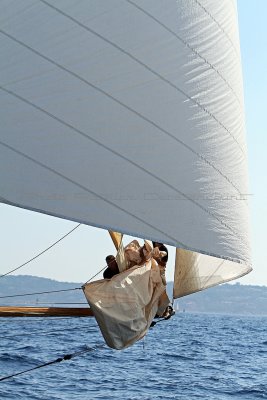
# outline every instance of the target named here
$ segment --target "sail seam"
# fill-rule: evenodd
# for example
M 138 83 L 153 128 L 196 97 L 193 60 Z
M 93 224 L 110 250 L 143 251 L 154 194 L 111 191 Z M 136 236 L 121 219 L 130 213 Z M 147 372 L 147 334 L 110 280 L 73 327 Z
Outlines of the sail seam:
M 0 29 L 0 32 L 6 36 L 10 39 L 23 46 L 32 52 L 73 76 L 94 89 L 112 100 L 121 106 L 145 121 L 152 125 L 172 139 L 197 156 L 201 159 L 207 164 L 221 175 L 241 196 L 242 194 L 234 183 L 225 175 L 212 163 L 209 161 L 202 155 L 196 151 L 191 147 L 163 128 L 148 118 L 119 100 L 110 94 L 80 76 L 72 71 L 66 68 L 60 64 L 42 54 L 36 50 Z M 1 90 L 5 90 L 9 93 L 12 94 L 45 113 L 56 118 L 54 115 L 41 108 L 35 104 L 18 95 L 14 92 L 8 90 L 1 86 Z M 113 152 L 123 158 L 123 156 L 94 139 L 87 134 L 83 133 L 84 136 L 98 144 Z M 70 127 L 75 130 L 75 128 L 71 125 L 60 119 L 57 120 L 64 123 Z M 76 131 L 80 133 L 82 131 L 76 130 Z M 138 165 L 137 164 L 136 164 L 131 161 L 134 165 Z M 129 162 L 131 160 L 127 159 Z
M 163 241 L 167 245 L 174 246 L 178 248 L 182 248 L 186 250 L 217 258 L 225 259 L 229 261 L 248 266 L 252 271 L 251 262 L 244 259 L 240 259 L 211 252 L 206 251 L 190 246 L 184 244 L 171 236 L 167 235 L 171 239 L 175 241 L 175 245 L 174 242 Z M 68 217 L 69 221 L 77 222 L 94 227 L 107 230 L 111 230 L 110 229 L 122 232 L 123 234 L 128 235 L 134 237 L 140 237 L 140 234 L 135 231 L 122 230 L 121 227 L 108 225 L 98 224 L 94 222 L 88 220 L 84 220 L 80 218 L 72 218 Z M 40 209 L 33 207 L 26 206 L 20 202 L 20 204 L 7 200 L 2 197 L 1 200 L 6 204 L 11 205 L 15 207 L 26 209 L 48 215 L 54 216 L 58 218 L 66 219 L 66 216 L 62 215 L 58 213 L 53 213 Z M 153 241 L 157 241 L 162 240 L 157 237 L 147 235 L 144 239 Z M 162 233 L 166 235 L 166 232 L 160 231 Z M 176 246 L 180 244 L 183 246 Z M 155 228 L 157 230 L 159 228 Z
M 240 54 L 238 50 L 236 48 L 233 42 L 228 34 L 221 25 L 207 9 L 197 0 L 192 0 L 201 7 L 204 11 L 214 22 L 224 34 L 228 39 L 232 46 L 235 52 L 238 57 L 239 61 L 240 59 Z M 230 2 L 232 5 L 234 4 L 230 1 Z
M 128 52 L 116 44 L 90 28 L 56 7 L 48 3 L 44 0 L 38 0 L 45 4 L 49 7 L 55 10 L 55 11 L 69 19 L 81 27 L 103 40 L 124 54 L 125 54 L 136 62 L 141 65 L 161 80 L 168 84 L 175 89 L 184 95 L 188 99 L 200 108 L 220 125 L 224 130 L 228 132 L 228 133 L 236 143 L 239 148 L 244 155 L 246 154 L 240 143 L 239 143 L 237 139 L 221 121 L 204 106 L 197 100 L 193 98 L 186 93 L 182 89 L 175 85 L 166 78 L 165 78 L 157 72 Z
M 29 160 L 37 164 L 68 181 L 90 193 L 97 196 L 97 197 L 111 205 L 120 210 L 153 228 L 167 236 L 172 239 L 176 241 L 176 239 L 162 231 L 126 210 L 114 203 L 84 186 L 67 177 L 59 172 L 51 168 L 18 150 L 1 141 L 0 142 L 1 145 L 16 153 Z M 142 167 L 136 164 L 105 146 L 101 144 L 100 145 L 108 150 L 124 159 L 150 175 L 158 180 L 162 183 L 168 186 L 181 195 L 215 219 L 222 225 L 236 235 L 241 241 L 243 244 L 243 238 L 236 232 L 219 218 L 194 200 L 174 187 L 163 180 L 157 177 Z M 25 99 L 19 96 L 14 93 L 0 87 L 1 89 L 13 95 L 21 100 L 25 101 L 32 106 L 44 112 L 51 117 L 61 123 L 62 123 L 83 136 L 90 139 L 88 136 L 81 131 L 74 127 L 73 127 L 52 114 L 42 109 Z M 181 242 L 176 242 L 183 245 L 183 248 L 185 245 Z M 91 140 L 99 144 L 98 142 L 91 138 Z
M 148 12 L 136 4 L 131 0 L 124 0 L 138 9 L 149 17 L 160 25 L 170 33 L 173 35 L 180 41 L 188 48 L 206 63 L 210 68 L 214 70 L 217 74 L 225 83 L 234 95 L 240 107 L 241 112 L 242 111 L 243 105 L 240 100 L 238 96 L 232 87 L 229 83 L 214 65 L 213 65 L 203 56 L 193 47 L 188 43 L 181 37 L 167 26 Z
M 31 157 L 1 141 L 0 140 L 0 145 L 5 147 L 19 155 L 25 158 L 47 170 L 67 181 L 97 197 L 103 201 L 113 206 L 123 212 L 129 215 L 155 230 L 165 235 L 176 242 L 177 245 L 181 245 L 184 247 L 186 246 L 182 242 L 178 242 L 175 238 L 169 235 L 165 232 L 161 230 L 137 216 L 121 207 L 116 204 L 93 191 L 89 189 L 83 185 L 66 176 L 52 168 Z M 13 203 L 6 200 L 4 201 L 7 203 Z
M 104 148 L 108 151 L 122 159 L 151 176 L 162 183 L 178 193 L 191 202 L 199 207 L 207 213 L 215 218 L 222 223 L 221 219 L 217 216 L 209 211 L 187 195 L 175 187 L 143 167 L 116 151 L 112 149 L 95 139 L 91 137 L 87 134 L 49 112 L 26 99 L 11 91 L 0 86 L 1 89 L 23 101 L 49 116 L 50 117 L 70 128 L 81 135 L 87 139 Z M 242 194 L 232 183 L 228 178 L 221 174 L 222 176 L 226 178 L 229 183 L 236 189 L 240 196 L 242 196 Z M 220 171 L 218 170 L 204 158 L 202 159 L 206 162 L 220 173 Z M 194 153 L 201 158 L 203 157 L 197 153 Z M 183 142 L 180 143 L 187 147 Z M 247 205 L 246 201 L 243 203 Z M 194 152 L 190 147 L 189 149 Z M 234 233 L 238 235 L 235 231 Z

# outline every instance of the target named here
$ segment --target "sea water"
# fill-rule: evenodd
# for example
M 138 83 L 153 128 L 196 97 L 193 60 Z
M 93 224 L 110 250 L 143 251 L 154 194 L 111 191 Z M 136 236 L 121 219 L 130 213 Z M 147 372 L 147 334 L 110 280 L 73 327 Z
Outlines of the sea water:
M 155 327 L 151 329 L 145 339 L 122 351 L 113 350 L 105 346 L 96 349 L 67 361 L 47 366 L 5 381 L 0 382 L 0 399 L 46 400 L 129 399 L 210 399 L 214 400 L 241 399 L 267 399 L 267 339 L 266 335 L 267 317 L 200 314 L 190 314 L 185 312 L 176 314 L 171 320 L 159 322 Z M 104 343 L 94 318 L 0 318 L 0 377 L 5 376 L 31 368 L 56 359 L 70 353 L 74 353 L 100 346 Z

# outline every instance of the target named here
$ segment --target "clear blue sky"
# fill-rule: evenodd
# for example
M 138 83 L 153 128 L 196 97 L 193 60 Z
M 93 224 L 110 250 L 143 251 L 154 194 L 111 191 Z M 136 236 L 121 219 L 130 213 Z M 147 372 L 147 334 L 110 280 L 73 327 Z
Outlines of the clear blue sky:
M 267 147 L 266 99 L 267 87 L 267 26 L 266 22 L 267 14 L 267 0 L 238 0 L 239 27 L 243 72 L 246 117 L 247 137 L 249 160 L 249 169 L 251 201 L 251 228 L 253 271 L 239 282 L 267 285 L 267 274 L 265 250 L 266 246 L 266 237 L 267 215 L 266 211 L 267 199 L 267 180 L 266 176 L 267 170 L 266 165 L 267 155 L 266 151 Z
M 243 284 L 267 285 L 267 270 L 265 266 L 265 242 L 267 221 L 265 208 L 267 203 L 266 166 L 267 153 L 266 120 L 267 66 L 267 22 L 267 0 L 238 0 L 238 5 L 240 36 L 243 70 L 249 162 L 251 210 L 251 229 L 253 264 L 254 272 L 239 280 Z M 30 264 L 21 269 L 17 274 L 27 274 L 47 277 L 59 280 L 80 282 L 85 281 L 97 271 L 104 266 L 104 255 L 114 252 L 112 244 L 107 232 L 94 228 L 83 226 L 50 251 Z M 23 263 L 50 245 L 77 224 L 47 216 L 2 205 L 0 207 L 2 245 L 0 273 L 3 273 Z M 172 270 L 169 266 L 167 279 L 172 280 Z

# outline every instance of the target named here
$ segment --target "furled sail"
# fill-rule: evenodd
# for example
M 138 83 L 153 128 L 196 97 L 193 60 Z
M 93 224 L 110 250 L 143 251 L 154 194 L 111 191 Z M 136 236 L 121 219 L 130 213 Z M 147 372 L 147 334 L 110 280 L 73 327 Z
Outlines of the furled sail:
M 184 295 L 240 276 L 250 271 L 250 248 L 248 231 L 247 176 L 247 154 L 245 141 L 242 81 L 236 6 L 233 0 L 212 1 L 206 0 L 179 0 L 159 1 L 119 0 L 74 2 L 45 0 L 18 2 L 1 1 L 0 115 L 1 121 L 0 148 L 0 198 L 4 203 L 99 227 L 165 243 L 180 249 L 181 259 L 177 261 L 176 282 L 176 296 Z M 183 268 L 182 259 L 193 262 L 189 269 Z
M 158 309 L 159 298 L 163 293 L 165 289 L 158 268 L 153 267 L 151 260 L 141 266 L 134 267 L 115 276 L 110 280 L 101 280 L 84 285 L 83 289 L 86 297 L 96 318 L 104 338 L 109 346 L 116 349 L 124 349 L 143 337 L 146 333 Z

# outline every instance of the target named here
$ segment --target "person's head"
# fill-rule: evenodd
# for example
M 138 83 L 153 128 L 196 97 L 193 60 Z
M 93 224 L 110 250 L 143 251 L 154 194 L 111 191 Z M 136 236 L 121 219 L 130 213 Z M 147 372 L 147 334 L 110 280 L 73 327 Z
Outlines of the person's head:
M 152 242 L 153 244 L 154 249 L 155 247 L 159 247 L 158 248 L 163 245 L 162 243 L 158 242 Z
M 106 258 L 106 262 L 109 268 L 113 269 L 117 267 L 117 265 L 116 258 L 112 255 L 108 255 Z
M 166 256 L 165 254 L 161 259 L 162 262 L 166 264 L 168 260 L 168 250 L 166 246 L 162 243 L 158 242 L 151 242 L 153 243 L 153 247 L 155 248 L 157 247 L 160 251 L 164 252 L 162 251 L 166 252 Z

